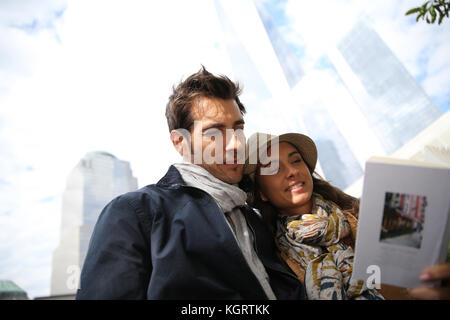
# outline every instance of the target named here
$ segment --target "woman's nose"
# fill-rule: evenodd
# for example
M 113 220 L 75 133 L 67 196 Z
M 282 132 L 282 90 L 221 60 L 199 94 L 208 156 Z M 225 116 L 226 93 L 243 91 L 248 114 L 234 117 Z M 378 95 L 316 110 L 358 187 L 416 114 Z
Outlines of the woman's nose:
M 296 177 L 298 173 L 298 171 L 295 167 L 291 166 L 289 166 L 287 167 L 287 171 L 286 175 L 288 179 L 291 179 Z

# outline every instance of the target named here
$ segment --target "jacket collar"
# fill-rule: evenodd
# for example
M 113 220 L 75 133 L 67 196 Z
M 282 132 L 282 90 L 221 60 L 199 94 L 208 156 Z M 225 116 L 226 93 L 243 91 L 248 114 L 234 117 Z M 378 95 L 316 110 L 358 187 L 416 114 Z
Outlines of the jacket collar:
M 168 170 L 164 177 L 160 179 L 157 183 L 157 186 L 166 187 L 173 187 L 179 185 L 185 185 L 185 183 L 182 178 L 181 175 L 175 166 L 171 165 Z

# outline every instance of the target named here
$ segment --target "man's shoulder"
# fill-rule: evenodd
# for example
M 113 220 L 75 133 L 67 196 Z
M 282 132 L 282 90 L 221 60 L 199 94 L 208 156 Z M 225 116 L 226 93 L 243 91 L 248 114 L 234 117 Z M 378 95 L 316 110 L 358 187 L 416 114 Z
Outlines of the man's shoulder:
M 145 231 L 150 231 L 151 222 L 155 213 L 161 211 L 162 207 L 166 208 L 167 206 L 163 205 L 164 200 L 171 197 L 168 195 L 164 195 L 165 190 L 159 187 L 155 184 L 151 184 L 134 191 L 131 191 L 117 196 L 108 203 L 102 212 L 99 219 L 109 224 L 118 222 L 119 221 L 133 221 L 135 216 L 143 226 Z M 166 203 L 173 203 L 173 199 L 170 201 L 166 201 Z
M 148 195 L 152 196 L 151 195 L 157 194 L 159 193 L 161 188 L 159 187 L 155 184 L 151 184 L 146 186 L 145 186 L 133 191 L 129 191 L 117 197 L 119 198 L 123 198 L 128 200 L 143 197 Z
M 191 193 L 186 191 L 188 190 L 178 185 L 166 185 L 157 183 L 155 184 L 150 184 L 139 189 L 122 194 L 116 197 L 112 200 L 112 204 L 127 204 L 136 210 L 144 208 L 147 210 L 150 208 L 165 207 L 171 207 L 177 203 L 189 201 L 190 198 L 183 197 Z
M 127 203 L 133 207 L 143 205 L 143 204 L 156 201 L 167 193 L 167 191 L 160 187 L 155 184 L 151 184 L 136 190 L 127 192 L 116 197 L 111 201 L 114 203 Z

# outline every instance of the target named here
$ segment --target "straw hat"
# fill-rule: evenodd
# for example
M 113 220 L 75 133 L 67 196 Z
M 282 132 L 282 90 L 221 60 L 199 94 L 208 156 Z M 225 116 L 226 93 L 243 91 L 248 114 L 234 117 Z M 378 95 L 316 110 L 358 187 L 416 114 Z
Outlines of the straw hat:
M 262 152 L 261 148 L 268 148 L 274 142 L 274 139 L 278 137 L 278 143 L 287 142 L 295 146 L 312 172 L 314 172 L 318 156 L 316 146 L 312 139 L 305 135 L 297 133 L 287 133 L 278 136 L 259 132 L 250 136 L 247 143 L 246 161 L 244 167 L 244 174 L 248 174 L 253 181 L 254 177 L 254 174 L 257 168 L 257 163 L 260 163 L 260 156 L 268 153 Z M 249 159 L 255 162 L 254 159 L 258 159 L 255 163 L 249 163 Z M 260 140 L 263 144 L 260 148 Z

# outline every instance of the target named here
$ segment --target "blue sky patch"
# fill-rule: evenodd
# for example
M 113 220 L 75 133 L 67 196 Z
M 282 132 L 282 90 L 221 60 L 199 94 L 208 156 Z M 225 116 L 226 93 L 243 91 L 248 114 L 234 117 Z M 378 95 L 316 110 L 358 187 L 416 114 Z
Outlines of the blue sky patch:
M 38 201 L 41 203 L 46 203 L 51 202 L 55 200 L 55 196 L 49 196 L 44 198 Z
M 54 29 L 54 22 L 62 17 L 66 9 L 66 6 L 62 9 L 53 11 L 53 14 L 51 18 L 46 20 L 39 20 L 38 18 L 34 18 L 31 22 L 20 24 L 11 24 L 10 27 L 22 30 L 29 34 L 33 34 L 39 32 L 40 30 L 47 29 Z

